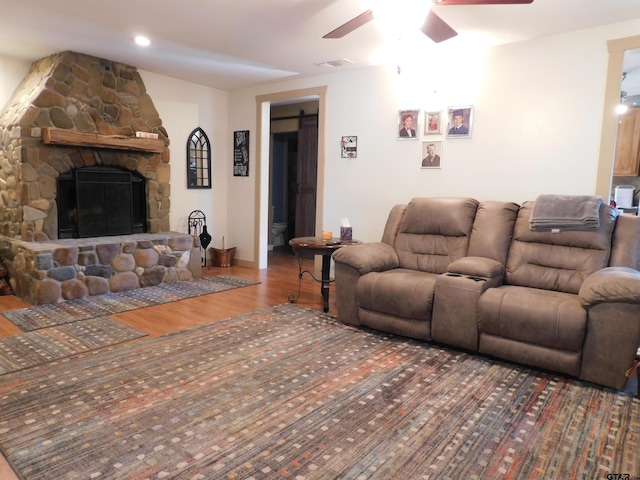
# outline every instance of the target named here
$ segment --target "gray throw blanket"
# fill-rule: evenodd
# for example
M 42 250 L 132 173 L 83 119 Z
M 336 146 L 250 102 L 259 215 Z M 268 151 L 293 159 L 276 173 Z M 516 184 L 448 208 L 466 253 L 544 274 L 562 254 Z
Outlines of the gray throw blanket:
M 570 230 L 596 230 L 599 226 L 599 211 L 603 201 L 602 197 L 587 195 L 565 195 L 547 194 L 538 196 L 535 202 L 529 221 L 531 230 L 543 232 Z

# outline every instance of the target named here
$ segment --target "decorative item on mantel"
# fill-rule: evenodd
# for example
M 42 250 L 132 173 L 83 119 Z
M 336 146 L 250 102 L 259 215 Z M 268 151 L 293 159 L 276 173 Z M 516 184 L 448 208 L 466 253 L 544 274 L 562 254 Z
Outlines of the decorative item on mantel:
M 193 235 L 197 235 L 200 241 L 202 252 L 202 265 L 206 267 L 206 250 L 212 239 L 211 235 L 207 232 L 206 218 L 205 214 L 199 210 L 195 210 L 188 216 L 188 234 Z
M 233 263 L 236 247 L 225 248 L 225 239 L 223 235 L 222 240 L 222 249 L 214 248 L 210 249 L 213 251 L 213 265 L 217 267 L 230 267 Z

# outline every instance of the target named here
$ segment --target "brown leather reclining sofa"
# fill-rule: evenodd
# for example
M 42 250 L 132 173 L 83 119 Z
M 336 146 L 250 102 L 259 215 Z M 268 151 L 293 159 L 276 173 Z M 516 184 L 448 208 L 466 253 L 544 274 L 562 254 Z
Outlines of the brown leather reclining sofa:
M 351 246 L 334 251 L 336 296 L 339 321 L 415 338 L 436 342 L 495 357 L 554 371 L 613 388 L 623 388 L 627 379 L 625 373 L 633 364 L 640 337 L 640 218 L 618 214 L 605 203 L 598 208 L 599 223 L 596 230 L 582 231 L 539 232 L 531 230 L 529 220 L 534 203 L 482 202 L 469 198 L 415 198 L 407 205 L 397 205 L 390 212 L 381 241 Z

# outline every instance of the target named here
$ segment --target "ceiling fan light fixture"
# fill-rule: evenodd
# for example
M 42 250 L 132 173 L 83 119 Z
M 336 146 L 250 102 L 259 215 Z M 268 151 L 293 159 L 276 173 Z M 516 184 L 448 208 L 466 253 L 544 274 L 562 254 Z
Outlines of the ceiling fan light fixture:
M 438 43 L 447 40 L 456 36 L 457 32 L 452 28 L 437 15 L 434 12 L 430 11 L 421 27 L 421 31 L 436 43 Z
M 430 4 L 421 0 L 405 0 L 393 2 L 382 0 L 372 7 L 373 15 L 375 17 L 377 26 L 387 37 L 394 38 L 399 36 L 407 32 L 418 30 L 421 25 L 423 20 L 428 13 L 430 8 Z
M 518 5 L 531 4 L 535 0 L 432 0 L 428 2 L 421 0 L 405 0 L 391 4 L 388 0 L 377 0 L 377 4 L 373 5 L 370 9 L 355 17 L 322 37 L 332 39 L 341 38 L 375 19 L 379 29 L 387 38 L 401 38 L 403 33 L 413 29 L 412 25 L 426 17 L 424 24 L 416 23 L 415 30 L 419 29 L 429 38 L 438 43 L 457 35 L 456 31 L 430 9 L 431 5 L 447 6 L 494 5 Z

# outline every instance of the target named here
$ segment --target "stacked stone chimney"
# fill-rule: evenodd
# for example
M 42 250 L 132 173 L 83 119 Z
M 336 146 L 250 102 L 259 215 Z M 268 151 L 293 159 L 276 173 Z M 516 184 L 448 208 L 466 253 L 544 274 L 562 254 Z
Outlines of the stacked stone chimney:
M 148 231 L 152 233 L 169 231 L 170 193 L 169 139 L 158 113 L 136 68 L 116 62 L 67 51 L 40 60 L 34 63 L 0 116 L 0 234 L 26 241 L 44 241 L 58 239 L 58 203 L 56 199 L 56 177 L 73 169 L 88 166 L 111 166 L 137 172 L 147 179 L 147 201 Z M 73 145 L 73 141 L 65 143 L 45 142 L 46 133 L 56 134 L 60 132 L 94 135 L 99 146 Z M 135 148 L 136 132 L 157 134 L 161 148 L 151 152 L 138 148 L 127 149 L 126 144 L 129 140 Z M 116 149 L 113 142 L 103 142 L 114 138 L 121 140 Z

